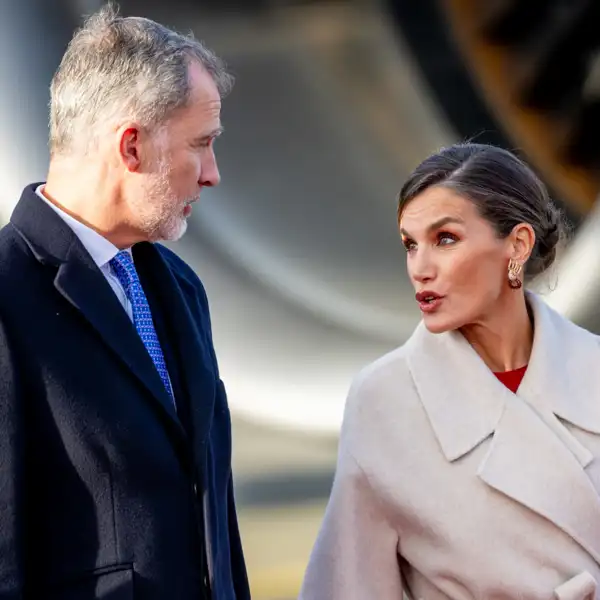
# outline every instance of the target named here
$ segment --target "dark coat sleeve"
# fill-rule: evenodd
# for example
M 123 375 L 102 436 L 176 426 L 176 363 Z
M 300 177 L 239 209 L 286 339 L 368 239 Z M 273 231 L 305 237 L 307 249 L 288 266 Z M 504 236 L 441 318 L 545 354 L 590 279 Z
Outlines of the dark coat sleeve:
M 234 491 L 233 475 L 229 477 L 227 496 L 227 513 L 231 569 L 236 600 L 251 600 L 248 579 L 238 522 Z M 196 285 L 196 293 L 202 308 L 202 313 L 205 319 L 204 325 L 209 341 L 209 346 L 214 363 L 215 372 L 219 375 L 218 361 L 215 352 L 212 335 L 212 327 L 210 318 L 209 303 L 204 287 L 199 278 L 193 273 Z
M 233 479 L 230 477 L 228 493 L 228 512 L 229 538 L 231 557 L 231 565 L 233 576 L 236 600 L 250 600 L 250 595 L 248 585 L 248 580 L 239 530 L 234 496 Z
M 230 476 L 228 484 L 227 497 L 227 514 L 231 570 L 236 600 L 251 600 L 248 578 L 244 557 L 238 522 L 234 491 L 233 476 Z M 206 331 L 208 335 L 216 373 L 219 374 L 218 363 L 214 348 L 208 301 L 203 285 L 198 278 L 197 292 L 204 309 Z
M 24 437 L 23 424 L 24 396 L 19 387 L 14 355 L 11 350 L 4 325 L 0 320 L 0 600 L 15 600 L 23 597 L 24 571 L 24 479 Z
M 223 392 L 223 401 L 226 402 L 226 395 L 224 383 L 220 379 L 218 363 L 213 343 L 212 330 L 208 298 L 201 280 L 193 270 L 183 261 L 179 257 L 163 246 L 159 246 L 159 250 L 179 279 L 185 288 L 193 290 L 190 299 L 197 303 L 200 329 L 206 337 L 206 344 L 213 362 L 214 371 L 221 384 Z M 250 593 L 237 516 L 234 494 L 233 478 L 230 474 L 227 486 L 227 527 L 231 573 L 236 600 L 250 600 Z M 230 463 L 226 467 L 230 469 Z M 229 446 L 228 452 L 232 451 Z

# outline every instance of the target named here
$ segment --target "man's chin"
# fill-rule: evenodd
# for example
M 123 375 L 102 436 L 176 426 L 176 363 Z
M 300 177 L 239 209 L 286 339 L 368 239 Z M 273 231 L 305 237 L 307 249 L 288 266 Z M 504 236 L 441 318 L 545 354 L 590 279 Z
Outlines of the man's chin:
M 188 224 L 186 218 L 181 218 L 176 221 L 173 221 L 167 225 L 160 228 L 152 237 L 151 242 L 158 242 L 162 241 L 167 242 L 175 242 L 182 238 L 185 233 L 186 233 Z
M 172 231 L 172 235 L 170 235 L 166 241 L 177 241 L 183 237 L 187 230 L 188 224 L 187 220 L 184 218 L 179 222 L 177 227 Z

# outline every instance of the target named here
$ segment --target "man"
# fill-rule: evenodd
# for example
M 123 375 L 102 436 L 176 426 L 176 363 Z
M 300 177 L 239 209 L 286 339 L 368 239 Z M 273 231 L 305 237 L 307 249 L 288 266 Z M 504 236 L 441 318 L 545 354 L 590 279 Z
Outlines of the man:
M 0 238 L 0 599 L 121 600 L 246 600 L 249 593 L 233 498 L 229 412 L 213 349 L 207 301 L 201 282 L 186 264 L 156 241 L 179 239 L 202 188 L 220 183 L 212 144 L 220 132 L 220 100 L 232 84 L 219 59 L 192 38 L 182 36 L 150 20 L 121 16 L 109 5 L 88 19 L 72 40 L 51 83 L 50 160 L 47 182 L 27 187 Z

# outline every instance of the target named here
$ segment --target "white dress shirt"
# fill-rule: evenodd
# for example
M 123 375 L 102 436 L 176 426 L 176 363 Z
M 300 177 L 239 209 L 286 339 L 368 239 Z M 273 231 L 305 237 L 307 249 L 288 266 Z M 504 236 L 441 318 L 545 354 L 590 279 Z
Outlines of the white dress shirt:
M 72 217 L 48 200 L 43 193 L 43 184 L 36 189 L 36 194 L 51 208 L 55 211 L 72 230 L 79 239 L 94 261 L 104 276 L 131 320 L 133 321 L 133 313 L 131 303 L 128 298 L 123 287 L 113 271 L 109 263 L 118 253 L 119 249 L 103 236 L 81 222 Z M 131 252 L 130 248 L 126 251 Z

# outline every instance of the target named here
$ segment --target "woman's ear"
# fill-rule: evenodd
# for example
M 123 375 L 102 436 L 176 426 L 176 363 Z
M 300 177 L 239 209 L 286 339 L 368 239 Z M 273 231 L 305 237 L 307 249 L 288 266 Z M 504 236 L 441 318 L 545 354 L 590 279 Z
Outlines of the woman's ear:
M 509 237 L 511 244 L 511 253 L 510 258 L 524 265 L 532 253 L 535 245 L 536 237 L 532 226 L 526 223 L 522 223 L 515 226 Z

